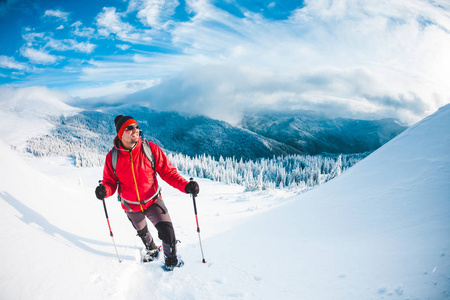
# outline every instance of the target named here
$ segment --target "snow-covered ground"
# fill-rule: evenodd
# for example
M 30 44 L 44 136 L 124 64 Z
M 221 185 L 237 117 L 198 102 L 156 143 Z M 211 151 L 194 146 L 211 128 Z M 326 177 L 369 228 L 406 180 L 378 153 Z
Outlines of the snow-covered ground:
M 186 265 L 172 272 L 162 272 L 162 260 L 144 265 L 139 263 L 139 253 L 143 245 L 114 197 L 107 199 L 109 217 L 122 264 L 118 262 L 109 232 L 101 202 L 95 198 L 94 189 L 102 175 L 102 168 L 74 168 L 65 159 L 27 158 L 11 148 L 15 139 L 22 139 L 21 124 L 1 121 L 0 127 L 10 126 L 11 132 L 0 131 L 0 238 L 0 299 L 296 299 L 450 299 L 450 104 L 412 127 L 337 178 L 305 194 L 281 191 L 244 193 L 243 188 L 199 179 L 201 190 L 197 202 L 203 247 L 207 264 L 202 263 L 191 197 L 163 184 L 163 195 L 172 217 L 180 244 L 179 253 Z M 156 231 L 150 226 L 151 231 L 156 238 Z

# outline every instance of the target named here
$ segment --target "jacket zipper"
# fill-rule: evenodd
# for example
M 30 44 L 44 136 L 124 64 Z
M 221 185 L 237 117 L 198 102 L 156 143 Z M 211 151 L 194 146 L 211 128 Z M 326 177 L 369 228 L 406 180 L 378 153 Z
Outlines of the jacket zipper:
M 137 182 L 134 170 L 134 166 L 133 159 L 132 151 L 130 149 L 130 155 L 131 163 L 132 173 L 135 185 L 136 192 L 139 203 L 141 201 L 140 198 L 138 188 Z M 144 212 L 142 204 L 140 204 L 141 211 Z

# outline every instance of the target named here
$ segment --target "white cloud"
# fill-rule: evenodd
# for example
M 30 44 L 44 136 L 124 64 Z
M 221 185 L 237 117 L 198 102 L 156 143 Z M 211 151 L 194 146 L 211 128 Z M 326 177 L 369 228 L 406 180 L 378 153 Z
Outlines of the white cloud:
M 32 63 L 48 65 L 49 64 L 53 64 L 57 62 L 58 61 L 58 57 L 41 50 L 37 50 L 32 48 L 25 47 L 21 49 L 21 55 L 29 59 Z
M 57 39 L 53 38 L 54 34 L 51 32 L 35 32 L 30 29 L 22 36 L 25 41 L 25 45 L 21 48 L 21 54 L 35 63 L 46 64 L 54 63 L 63 57 L 58 57 L 49 53 L 51 51 L 74 51 L 89 54 L 93 52 L 97 46 L 89 41 L 80 42 L 75 39 Z M 81 21 L 80 24 L 76 23 L 76 32 L 78 31 L 78 27 L 81 26 Z
M 72 39 L 56 40 L 57 39 L 50 38 L 46 45 L 46 48 L 50 48 L 59 51 L 75 51 L 83 53 L 92 53 L 96 47 L 97 46 L 89 42 L 76 42 L 78 41 Z
M 72 97 L 88 98 L 94 98 L 102 95 L 102 100 L 106 103 L 117 103 L 117 101 L 121 101 L 122 98 L 128 94 L 134 93 L 141 90 L 149 88 L 157 84 L 159 80 L 132 80 L 130 81 L 124 81 L 116 82 L 106 85 L 98 87 L 86 87 L 70 90 L 69 93 Z M 68 104 L 72 103 L 79 104 L 85 102 L 85 101 L 78 99 L 71 98 Z M 86 100 L 87 104 L 92 101 L 91 99 Z
M 27 45 L 31 47 L 34 43 L 42 41 L 45 37 L 45 34 L 42 32 L 36 33 L 38 32 L 33 32 L 29 31 L 32 29 L 27 30 L 27 33 L 22 36 L 24 40 L 25 40 Z
M 121 14 L 116 12 L 116 8 L 112 7 L 105 7 L 102 12 L 97 17 L 97 24 L 101 29 L 104 35 L 108 36 L 112 33 L 117 34 L 123 32 L 129 32 L 134 30 L 134 27 L 129 24 L 122 21 L 121 18 Z
M 120 49 L 126 51 L 124 50 L 128 50 L 131 46 L 126 44 L 116 44 L 116 47 Z
M 138 11 L 137 16 L 143 24 L 158 29 L 166 26 L 167 22 L 171 22 L 171 17 L 175 14 L 175 9 L 179 6 L 179 2 L 176 0 L 131 0 L 128 7 L 128 12 L 133 11 Z
M 103 36 L 108 37 L 112 35 L 117 39 L 134 43 L 143 44 L 148 44 L 152 39 L 149 31 L 145 30 L 138 29 L 128 23 L 122 21 L 122 16 L 125 14 L 116 12 L 116 8 L 112 7 L 105 7 L 101 13 L 97 17 L 97 22 L 98 30 L 99 34 Z
M 115 61 L 95 60 L 93 59 L 89 61 L 89 65 L 85 66 L 79 79 L 91 85 L 99 86 L 104 81 L 107 85 L 110 83 L 120 81 L 152 80 L 178 73 L 191 64 L 190 57 L 186 56 L 171 55 L 165 54 L 154 54 L 150 57 L 145 55 L 137 54 L 131 57 L 127 54 L 121 55 L 115 54 Z M 100 94 L 96 96 L 102 96 Z
M 17 62 L 13 57 L 3 56 L 5 55 L 0 55 L 0 68 L 11 69 L 19 70 L 21 71 L 25 71 L 29 69 L 27 65 L 26 64 Z
M 67 21 L 68 19 L 69 13 L 65 12 L 62 11 L 58 9 L 59 10 L 46 10 L 44 16 L 49 17 L 54 17 L 60 19 L 64 21 Z
M 73 32 L 76 36 L 83 37 L 91 38 L 95 37 L 95 29 L 89 27 L 85 27 L 80 20 L 71 25 L 72 28 L 74 28 Z

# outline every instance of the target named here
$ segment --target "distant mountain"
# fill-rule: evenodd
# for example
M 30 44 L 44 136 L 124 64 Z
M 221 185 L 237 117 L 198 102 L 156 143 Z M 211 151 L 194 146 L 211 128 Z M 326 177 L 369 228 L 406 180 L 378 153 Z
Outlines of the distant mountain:
M 114 117 L 119 114 L 131 115 L 138 121 L 143 133 L 144 137 L 159 144 L 163 149 L 192 156 L 205 154 L 215 157 L 233 157 L 244 160 L 294 154 L 345 153 L 361 153 L 374 150 L 405 129 L 392 120 L 368 121 L 339 119 L 331 120 L 308 116 L 285 117 L 273 115 L 246 116 L 242 123 L 243 128 L 230 125 L 225 122 L 202 116 L 184 116 L 174 112 L 159 112 L 140 106 L 122 106 L 96 111 L 85 110 L 71 115 L 57 115 L 44 117 L 54 126 L 50 133 L 42 134 L 29 139 L 25 150 L 36 156 L 67 156 L 73 158 L 77 166 L 88 166 L 99 165 L 104 162 L 104 155 L 112 148 L 112 141 L 115 136 Z
M 406 129 L 407 127 L 399 124 L 393 119 L 386 119 L 371 121 L 339 118 L 335 119 L 326 119 L 322 117 L 305 112 L 297 115 L 277 114 L 246 115 L 242 120 L 241 126 L 244 128 L 264 136 L 284 143 L 306 154 L 335 153 L 359 153 L 373 151 Z

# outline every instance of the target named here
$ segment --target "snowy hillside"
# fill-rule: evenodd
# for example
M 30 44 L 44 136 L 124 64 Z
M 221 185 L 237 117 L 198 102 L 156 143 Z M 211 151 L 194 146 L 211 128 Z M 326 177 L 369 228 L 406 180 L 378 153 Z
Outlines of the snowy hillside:
M 75 168 L 66 160 L 54 158 L 23 158 L 5 142 L 5 136 L 0 136 L 0 164 L 2 168 L 0 184 L 0 234 L 1 240 L 0 299 L 241 299 L 450 299 L 450 168 L 450 104 L 434 114 L 401 134 L 339 177 L 305 194 L 282 191 L 243 193 L 243 188 L 199 179 L 201 192 L 197 199 L 203 246 L 207 263 L 202 265 L 191 198 L 163 184 L 163 196 L 172 215 L 178 239 L 182 241 L 178 250 L 186 266 L 171 273 L 161 271 L 162 260 L 144 266 L 138 262 L 141 243 L 115 199 L 107 199 L 108 212 L 122 264 L 117 261 L 101 203 L 95 197 L 93 191 L 102 173 L 102 168 Z

